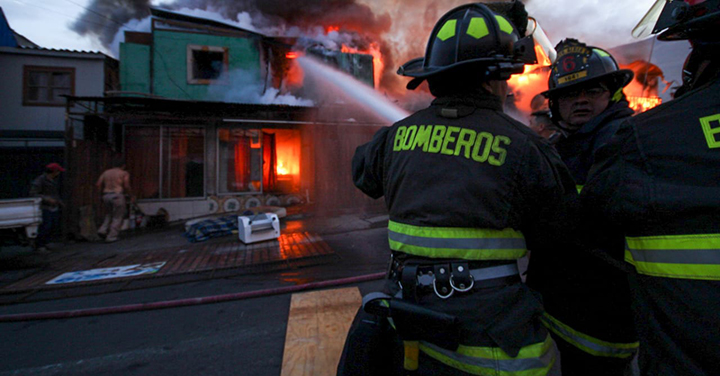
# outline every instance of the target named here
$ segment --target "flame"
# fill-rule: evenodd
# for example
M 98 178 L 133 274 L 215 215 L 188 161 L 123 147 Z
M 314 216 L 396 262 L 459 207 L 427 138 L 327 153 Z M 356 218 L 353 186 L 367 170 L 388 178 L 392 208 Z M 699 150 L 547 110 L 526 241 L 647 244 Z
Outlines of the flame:
M 532 112 L 530 104 L 533 97 L 543 91 L 547 90 L 547 81 L 549 70 L 546 68 L 551 65 L 551 61 L 540 45 L 535 45 L 535 48 L 538 64 L 532 65 L 525 65 L 524 73 L 512 75 L 508 82 L 513 94 L 515 100 L 515 104 L 518 109 L 526 114 L 530 114 Z
M 332 32 L 339 32 L 340 28 L 339 26 L 327 26 L 326 29 L 326 34 L 328 34 Z
M 277 174 L 280 175 L 287 175 L 289 174 L 289 170 L 284 166 L 284 162 L 278 162 L 277 167 Z
M 298 52 L 292 51 L 291 52 L 287 52 L 285 56 L 286 56 L 287 59 L 295 59 L 299 57 L 299 56 Z
M 289 65 L 285 79 L 285 85 L 289 88 L 297 88 L 302 87 L 304 80 L 304 72 L 302 68 L 299 64 L 296 59 L 289 59 Z M 293 52 L 289 52 L 289 54 Z
M 380 45 L 376 42 L 372 42 L 369 47 L 369 48 L 365 50 L 361 50 L 357 48 L 349 47 L 347 45 L 343 44 L 341 48 L 341 52 L 346 53 L 358 53 L 372 55 L 373 57 L 373 65 L 374 87 L 378 89 L 381 76 L 384 69 L 384 63 L 382 54 L 380 50 Z
M 628 96 L 629 106 L 637 113 L 643 112 L 648 110 L 661 104 L 662 103 L 662 99 L 658 97 L 644 97 Z

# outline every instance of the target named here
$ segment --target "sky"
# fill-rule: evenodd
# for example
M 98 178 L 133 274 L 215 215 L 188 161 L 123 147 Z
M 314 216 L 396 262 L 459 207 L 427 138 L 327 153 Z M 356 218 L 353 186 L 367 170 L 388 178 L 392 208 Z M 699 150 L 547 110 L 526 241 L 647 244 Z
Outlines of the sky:
M 535 17 L 548 35 L 552 43 L 556 43 L 565 37 L 576 37 L 590 44 L 608 48 L 634 41 L 630 35 L 631 30 L 655 1 L 652 0 L 526 0 L 527 8 L 531 16 Z M 79 35 L 70 29 L 70 24 L 84 12 L 92 0 L 0 0 L 0 4 L 12 29 L 43 47 L 104 52 L 114 56 L 112 49 L 105 48 L 99 41 Z M 358 0 L 358 2 L 366 4 L 378 13 L 400 2 L 396 0 Z M 153 5 L 158 5 L 161 1 L 152 0 Z M 401 4 L 409 4 L 407 0 Z

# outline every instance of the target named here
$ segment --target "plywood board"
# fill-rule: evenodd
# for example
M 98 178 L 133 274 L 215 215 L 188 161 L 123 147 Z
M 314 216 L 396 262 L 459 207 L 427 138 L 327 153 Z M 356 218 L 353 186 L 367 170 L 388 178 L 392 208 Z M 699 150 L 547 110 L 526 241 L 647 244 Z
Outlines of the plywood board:
M 336 375 L 337 367 L 348 331 L 362 300 L 358 287 L 347 288 L 301 293 L 292 295 L 289 313 L 283 359 L 281 376 L 329 376 Z

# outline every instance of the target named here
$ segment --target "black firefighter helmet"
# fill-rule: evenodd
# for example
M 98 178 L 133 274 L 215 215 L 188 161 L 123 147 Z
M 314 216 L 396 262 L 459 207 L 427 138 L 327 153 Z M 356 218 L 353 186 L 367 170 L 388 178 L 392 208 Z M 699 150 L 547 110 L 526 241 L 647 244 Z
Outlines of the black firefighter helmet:
M 451 10 L 441 17 L 434 27 L 427 45 L 425 57 L 413 59 L 400 67 L 397 73 L 403 76 L 415 77 L 407 85 L 407 89 L 414 90 L 427 78 L 461 68 L 471 68 L 488 79 L 508 79 L 512 74 L 524 72 L 524 65 L 537 63 L 532 36 L 521 38 L 515 26 L 504 16 L 497 14 L 481 3 L 473 3 L 460 6 Z
M 553 117 L 559 119 L 557 98 L 559 93 L 566 91 L 571 91 L 585 85 L 591 85 L 598 82 L 602 82 L 606 84 L 611 94 L 610 104 L 615 103 L 624 98 L 622 89 L 630 83 L 634 76 L 633 71 L 626 69 L 620 69 L 617 63 L 610 53 L 597 47 L 589 46 L 575 39 L 569 38 L 560 42 L 555 48 L 557 52 L 557 58 L 551 67 L 551 71 L 548 80 L 548 90 L 541 93 L 549 99 L 549 104 Z

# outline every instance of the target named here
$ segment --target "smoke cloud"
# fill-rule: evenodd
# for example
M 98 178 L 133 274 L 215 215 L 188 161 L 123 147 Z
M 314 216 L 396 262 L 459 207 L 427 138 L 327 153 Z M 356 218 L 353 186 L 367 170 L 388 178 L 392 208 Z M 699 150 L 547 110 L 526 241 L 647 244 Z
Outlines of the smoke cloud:
M 407 93 L 404 87 L 408 79 L 395 75 L 398 66 L 413 58 L 423 56 L 429 34 L 440 16 L 453 7 L 463 4 L 468 0 L 418 0 L 411 2 L 399 0 L 309 0 L 297 1 L 275 0 L 177 0 L 160 3 L 154 2 L 158 7 L 197 16 L 226 22 L 270 36 L 306 37 L 322 41 L 329 49 L 343 44 L 361 50 L 367 49 L 373 43 L 377 44 L 383 57 L 384 69 L 380 77 L 379 90 L 392 97 L 401 97 Z M 529 14 L 537 19 L 554 44 L 569 36 L 590 44 L 607 48 L 631 42 L 630 31 L 652 4 L 653 0 L 628 1 L 624 0 L 526 0 L 525 4 Z M 71 27 L 81 35 L 94 36 L 107 48 L 117 55 L 117 45 L 122 39 L 122 30 L 149 31 L 149 9 L 152 0 L 92 0 L 87 9 Z

